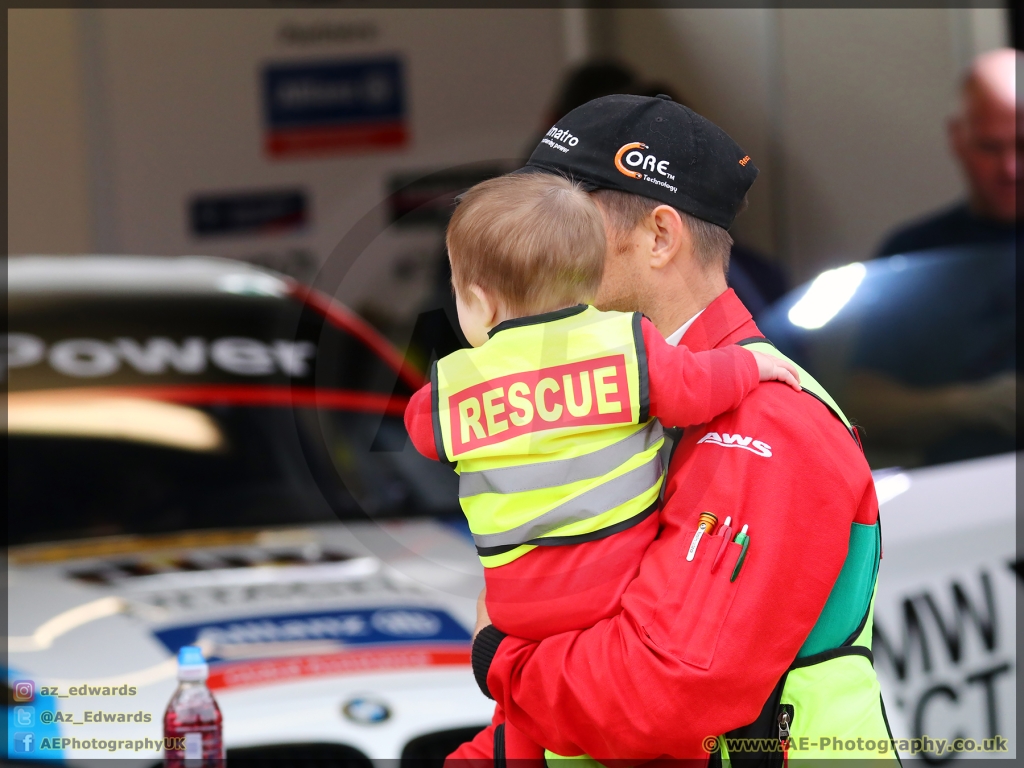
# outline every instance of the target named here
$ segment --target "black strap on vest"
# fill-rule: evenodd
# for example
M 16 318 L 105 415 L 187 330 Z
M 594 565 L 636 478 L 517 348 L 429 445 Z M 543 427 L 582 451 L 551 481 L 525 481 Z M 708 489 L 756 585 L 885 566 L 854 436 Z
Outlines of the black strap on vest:
M 874 662 L 872 651 L 864 646 L 845 645 L 805 657 L 796 659 L 782 676 L 770 694 L 757 718 L 750 724 L 726 733 L 726 741 L 735 744 L 741 739 L 757 740 L 748 742 L 764 744 L 770 739 L 779 739 L 779 715 L 782 707 L 781 698 L 790 671 L 796 669 L 828 661 L 832 659 L 849 656 L 864 656 L 873 666 Z M 733 765 L 737 768 L 779 768 L 783 763 L 783 752 L 779 751 L 745 751 L 729 749 L 729 755 Z M 709 767 L 721 768 L 721 752 L 710 755 Z

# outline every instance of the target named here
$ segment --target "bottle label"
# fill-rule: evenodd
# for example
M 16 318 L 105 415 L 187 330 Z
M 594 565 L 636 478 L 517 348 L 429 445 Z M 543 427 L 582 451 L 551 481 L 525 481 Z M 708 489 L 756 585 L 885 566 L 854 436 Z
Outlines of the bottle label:
M 184 734 L 185 747 L 184 752 L 185 759 L 202 759 L 203 755 L 203 733 L 191 732 Z

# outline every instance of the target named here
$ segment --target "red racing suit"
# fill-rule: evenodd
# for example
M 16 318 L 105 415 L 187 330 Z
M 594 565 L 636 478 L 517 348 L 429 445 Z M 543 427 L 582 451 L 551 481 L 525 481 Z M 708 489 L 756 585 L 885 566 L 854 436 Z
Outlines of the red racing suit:
M 566 631 L 588 627 L 619 612 L 624 591 L 637 574 L 641 557 L 658 532 L 657 515 L 651 515 L 640 523 L 605 538 L 573 545 L 539 547 L 503 566 L 485 569 L 487 592 L 486 601 L 491 620 L 505 632 L 537 640 Z M 736 345 L 696 355 L 686 348 L 669 346 L 647 318 L 640 320 L 647 355 L 650 413 L 668 427 L 702 423 L 721 413 L 733 409 L 759 384 L 758 368 L 752 354 Z M 425 457 L 437 459 L 431 416 L 431 393 L 429 383 L 414 395 L 406 411 L 406 426 L 414 445 Z M 499 705 L 491 726 L 451 755 L 451 760 L 493 760 L 496 728 L 506 722 Z M 544 750 L 506 723 L 501 734 L 508 759 L 541 759 Z
M 815 397 L 781 386 L 759 387 L 737 407 L 698 428 L 687 428 L 671 461 L 657 539 L 646 549 L 636 578 L 624 590 L 620 611 L 589 627 L 537 640 L 505 635 L 493 625 L 482 630 L 474 645 L 473 669 L 510 723 L 529 739 L 561 755 L 587 754 L 601 761 L 620 759 L 633 763 L 660 758 L 707 759 L 706 739 L 752 723 L 811 631 L 844 564 L 852 522 L 872 525 L 877 519 L 877 503 L 871 474 L 858 444 L 840 421 Z M 750 545 L 730 606 L 709 605 L 698 590 L 691 591 L 695 570 L 681 567 L 701 514 L 706 509 L 722 520 L 731 515 L 733 529 L 749 525 Z M 730 289 L 710 304 L 685 333 L 686 345 L 695 351 L 717 348 L 762 335 Z M 710 646 L 702 649 L 702 662 L 692 663 L 681 645 L 688 623 L 713 620 L 718 626 L 700 634 Z M 568 573 L 561 587 L 571 593 L 579 589 Z

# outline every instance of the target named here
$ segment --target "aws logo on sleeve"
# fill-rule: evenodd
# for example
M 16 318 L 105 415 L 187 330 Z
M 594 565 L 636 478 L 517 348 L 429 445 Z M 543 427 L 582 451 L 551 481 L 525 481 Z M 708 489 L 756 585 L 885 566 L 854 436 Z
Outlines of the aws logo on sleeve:
M 759 440 L 755 440 L 750 437 L 743 436 L 736 434 L 710 432 L 698 439 L 697 444 L 710 444 L 728 448 L 740 448 L 751 452 L 763 457 L 772 457 L 771 446 Z

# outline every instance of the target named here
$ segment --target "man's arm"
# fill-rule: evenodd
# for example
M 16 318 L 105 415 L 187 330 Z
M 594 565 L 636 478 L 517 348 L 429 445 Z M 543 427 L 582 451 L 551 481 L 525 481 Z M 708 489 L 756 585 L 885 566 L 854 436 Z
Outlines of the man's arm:
M 818 402 L 782 387 L 765 387 L 729 414 L 684 439 L 672 467 L 660 535 L 644 556 L 639 575 L 623 597 L 623 612 L 588 629 L 557 635 L 536 643 L 505 637 L 492 628 L 482 631 L 474 649 L 474 666 L 513 725 L 558 754 L 587 753 L 598 759 L 645 760 L 666 755 L 679 758 L 704 756 L 704 739 L 750 723 L 806 639 L 826 601 L 846 555 L 851 522 L 873 522 L 878 513 L 867 467 L 845 429 Z M 701 511 L 712 511 L 720 521 L 731 515 L 733 528 L 748 524 L 751 541 L 744 565 L 735 583 L 719 572 L 720 582 L 701 575 L 715 537 L 706 538 L 693 562 L 685 559 Z M 710 430 L 735 439 L 734 443 L 697 441 Z M 731 446 L 760 439 L 771 455 Z M 730 569 L 736 553 L 730 553 L 722 567 Z

